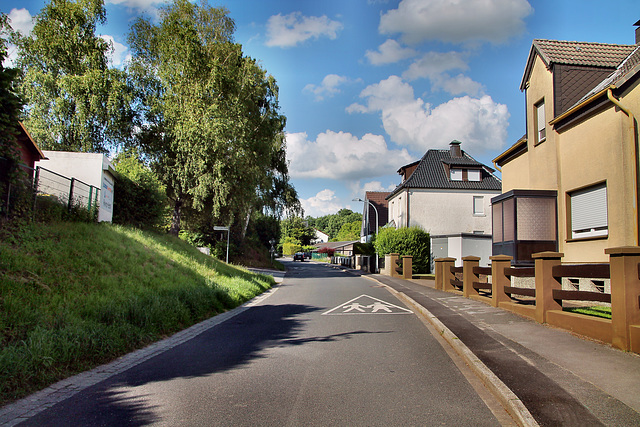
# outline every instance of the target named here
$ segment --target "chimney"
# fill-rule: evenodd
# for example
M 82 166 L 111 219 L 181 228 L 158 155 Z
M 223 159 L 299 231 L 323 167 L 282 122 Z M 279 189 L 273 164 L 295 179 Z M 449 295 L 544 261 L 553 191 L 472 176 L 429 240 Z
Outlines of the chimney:
M 455 158 L 459 158 L 462 157 L 462 151 L 460 147 L 461 143 L 460 141 L 455 140 L 450 143 L 450 153 L 451 157 Z
M 639 20 L 633 25 L 637 27 L 635 31 L 635 41 L 636 45 L 640 44 L 640 20 Z

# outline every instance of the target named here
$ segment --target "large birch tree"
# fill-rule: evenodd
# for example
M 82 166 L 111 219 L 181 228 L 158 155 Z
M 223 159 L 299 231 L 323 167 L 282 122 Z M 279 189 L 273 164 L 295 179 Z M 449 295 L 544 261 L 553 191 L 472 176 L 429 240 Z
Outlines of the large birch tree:
M 161 9 L 158 23 L 140 17 L 133 25 L 128 39 L 133 55 L 130 72 L 137 88 L 144 119 L 138 136 L 141 147 L 148 156 L 165 185 L 173 208 L 172 233 L 177 234 L 181 227 L 182 213 L 192 211 L 205 215 L 208 221 L 216 220 L 225 225 L 242 224 L 244 230 L 251 211 L 267 199 L 285 201 L 292 206 L 299 202 L 290 195 L 295 192 L 288 182 L 284 137 L 285 117 L 279 112 L 277 83 L 253 59 L 243 55 L 242 47 L 233 40 L 235 26 L 226 9 L 210 7 L 205 2 L 193 4 L 186 0 L 177 0 Z

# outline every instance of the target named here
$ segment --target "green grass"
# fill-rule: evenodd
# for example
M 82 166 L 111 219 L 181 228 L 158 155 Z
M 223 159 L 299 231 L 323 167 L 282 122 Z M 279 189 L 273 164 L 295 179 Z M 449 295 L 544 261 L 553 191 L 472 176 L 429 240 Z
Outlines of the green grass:
M 17 399 L 66 377 L 109 361 L 126 353 L 168 336 L 195 323 L 239 305 L 273 286 L 273 278 L 228 265 L 201 253 L 191 245 L 176 238 L 113 225 L 77 223 L 42 224 L 34 223 L 12 230 L 0 230 L 0 406 Z
M 594 306 L 592 307 L 567 307 L 563 308 L 563 311 L 588 315 L 609 319 L 611 319 L 611 308 L 602 306 Z

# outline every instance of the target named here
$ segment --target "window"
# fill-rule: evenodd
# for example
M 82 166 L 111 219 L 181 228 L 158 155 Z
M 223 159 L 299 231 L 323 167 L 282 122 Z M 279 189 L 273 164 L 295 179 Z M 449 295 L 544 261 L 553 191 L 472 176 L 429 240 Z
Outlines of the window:
M 473 199 L 473 214 L 476 215 L 484 215 L 484 196 L 474 196 Z
M 536 119 L 535 124 L 536 122 L 536 130 L 537 130 L 535 142 L 537 144 L 541 143 L 546 140 L 546 130 L 545 107 L 544 100 L 535 105 Z
M 450 172 L 450 179 L 453 181 L 462 181 L 463 179 L 463 173 L 462 169 L 451 169 Z
M 606 184 L 601 184 L 596 186 L 581 190 L 569 193 L 571 232 L 572 230 L 571 238 L 575 239 L 589 237 L 608 236 L 607 195 Z
M 468 170 L 468 181 L 473 181 L 477 182 L 481 181 L 481 171 L 479 170 Z

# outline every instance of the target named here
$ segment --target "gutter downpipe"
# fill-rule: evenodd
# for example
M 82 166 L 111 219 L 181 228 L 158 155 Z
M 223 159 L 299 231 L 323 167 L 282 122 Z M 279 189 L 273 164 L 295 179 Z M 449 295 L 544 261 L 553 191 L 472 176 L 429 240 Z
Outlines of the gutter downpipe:
M 635 228 L 634 238 L 635 236 L 635 245 L 638 246 L 640 242 L 640 218 L 638 215 L 638 204 L 640 197 L 640 183 L 639 168 L 638 145 L 635 130 L 635 120 L 634 116 L 630 110 L 622 105 L 619 100 L 613 96 L 612 89 L 616 86 L 610 86 L 607 91 L 607 96 L 609 100 L 628 116 L 629 120 L 629 134 L 633 143 L 634 157 L 635 161 L 634 165 L 635 173 L 635 188 L 636 186 L 634 205 Z

